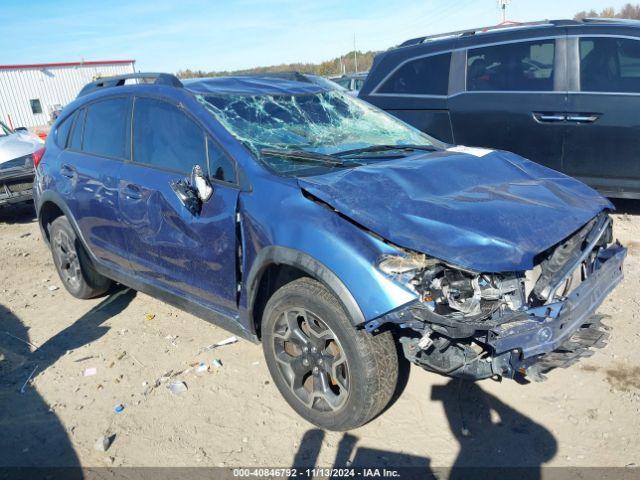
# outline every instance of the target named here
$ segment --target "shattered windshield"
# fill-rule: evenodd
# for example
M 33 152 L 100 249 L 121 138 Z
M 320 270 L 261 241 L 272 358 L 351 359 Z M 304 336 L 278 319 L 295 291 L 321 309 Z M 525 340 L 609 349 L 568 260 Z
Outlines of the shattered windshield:
M 374 148 L 364 161 L 362 151 L 357 159 L 340 158 L 340 162 L 320 161 L 335 155 L 353 150 L 366 150 L 370 147 L 383 146 L 388 150 L 396 146 L 410 145 L 427 147 L 433 145 L 435 140 L 389 115 L 336 89 L 312 94 L 285 95 L 201 95 L 197 98 L 223 125 L 227 130 L 252 151 L 254 155 L 282 175 L 307 175 L 321 173 L 333 168 L 358 165 L 364 162 L 390 158 Z M 396 158 L 407 153 L 396 153 Z M 278 150 L 284 152 L 281 156 L 276 154 Z M 316 153 L 318 158 L 310 157 Z

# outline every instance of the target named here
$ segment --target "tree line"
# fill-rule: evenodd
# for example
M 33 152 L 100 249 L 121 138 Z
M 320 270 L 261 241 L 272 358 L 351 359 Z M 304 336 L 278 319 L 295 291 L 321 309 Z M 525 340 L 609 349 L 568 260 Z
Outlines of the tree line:
M 188 69 L 177 71 L 177 77 L 184 78 L 213 77 L 217 76 L 253 74 L 294 71 L 324 76 L 340 76 L 343 72 L 351 73 L 356 71 L 355 58 L 354 52 L 352 51 L 342 56 L 318 63 L 306 63 L 302 62 L 250 68 L 238 70 L 216 71 L 193 70 Z M 573 18 L 579 20 L 586 18 L 617 18 L 640 19 L 640 5 L 628 3 L 617 11 L 611 7 L 603 9 L 599 12 L 593 9 L 579 12 Z M 363 52 L 357 51 L 357 70 L 361 72 L 369 70 L 375 56 L 379 52 L 371 51 Z
M 574 17 L 575 20 L 581 20 L 585 18 L 611 18 L 640 19 L 640 4 L 635 5 L 628 3 L 617 12 L 611 7 L 602 9 L 599 13 L 594 9 L 578 12 Z
M 339 76 L 344 72 L 351 73 L 356 71 L 355 65 L 356 59 L 353 51 L 352 51 L 340 57 L 318 63 L 294 63 L 269 66 L 256 67 L 247 69 L 228 71 L 209 71 L 185 69 L 177 72 L 178 78 L 189 78 L 210 77 L 231 75 L 254 74 L 295 71 L 299 72 L 324 76 Z M 369 70 L 376 52 L 372 51 L 363 52 L 357 51 L 357 70 L 361 72 Z

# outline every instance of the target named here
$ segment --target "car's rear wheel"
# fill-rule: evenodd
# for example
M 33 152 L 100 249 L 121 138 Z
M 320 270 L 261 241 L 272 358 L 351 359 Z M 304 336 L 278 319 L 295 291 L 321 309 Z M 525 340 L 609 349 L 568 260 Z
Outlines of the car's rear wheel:
M 62 216 L 52 221 L 49 232 L 50 245 L 55 266 L 61 280 L 66 289 L 76 298 L 87 299 L 101 295 L 107 291 L 111 285 L 111 280 L 99 274 L 95 269 L 71 225 L 66 217 Z
M 393 337 L 390 332 L 383 332 L 374 336 L 361 329 L 355 328 L 337 298 L 318 282 L 309 278 L 300 278 L 280 288 L 269 300 L 264 310 L 262 326 L 262 343 L 267 364 L 276 385 L 289 404 L 304 418 L 320 427 L 332 430 L 346 430 L 358 427 L 369 421 L 387 405 L 397 385 L 398 371 L 398 359 Z

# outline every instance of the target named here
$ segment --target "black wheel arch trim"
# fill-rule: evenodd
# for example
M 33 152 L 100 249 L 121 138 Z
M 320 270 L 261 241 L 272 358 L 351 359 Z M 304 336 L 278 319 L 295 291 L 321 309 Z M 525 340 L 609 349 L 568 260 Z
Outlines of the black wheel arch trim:
M 284 265 L 296 268 L 304 272 L 319 281 L 337 297 L 349 315 L 351 321 L 354 326 L 362 325 L 366 321 L 361 309 L 350 291 L 334 272 L 309 254 L 295 249 L 279 246 L 267 246 L 260 250 L 253 263 L 245 282 L 248 300 L 247 305 L 249 314 L 253 319 L 255 304 L 258 293 L 260 281 L 267 268 L 272 265 Z

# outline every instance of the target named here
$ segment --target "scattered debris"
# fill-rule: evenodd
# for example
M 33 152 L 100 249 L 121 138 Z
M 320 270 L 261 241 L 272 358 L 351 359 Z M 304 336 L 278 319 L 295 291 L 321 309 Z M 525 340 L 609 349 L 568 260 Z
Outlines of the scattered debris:
M 196 372 L 199 373 L 203 373 L 207 371 L 209 367 L 204 362 L 200 362 L 200 363 L 196 368 Z
M 209 345 L 201 349 L 200 353 L 220 347 L 238 342 L 237 336 L 233 336 L 221 341 L 214 344 Z
M 215 359 L 212 361 L 212 365 L 218 368 L 222 367 L 223 365 L 220 359 Z
M 31 233 L 26 232 L 28 233 L 24 233 L 18 238 L 25 238 L 31 235 Z
M 176 381 L 171 383 L 168 387 L 172 394 L 176 395 L 180 395 L 184 393 L 188 390 L 186 383 L 182 381 Z
M 106 436 L 102 436 L 98 438 L 94 446 L 95 450 L 102 452 L 106 452 L 109 448 L 113 442 L 115 438 L 115 433 L 114 435 Z
M 124 409 L 125 408 L 123 404 L 117 404 L 114 409 L 115 413 L 121 413 Z
M 127 354 L 126 351 L 123 351 L 115 358 L 119 361 L 123 359 Z
M 145 316 L 145 320 L 149 321 L 153 320 L 156 316 L 154 313 L 146 313 Z
M 22 386 L 19 393 L 24 394 L 25 392 L 26 387 L 32 378 L 38 368 L 38 365 L 36 365 L 33 370 L 28 377 Z
M 81 362 L 94 358 L 96 358 L 92 355 L 90 356 L 88 356 L 80 358 L 76 360 L 73 361 L 77 363 Z
M 59 288 L 58 286 L 54 285 L 50 285 L 48 288 L 48 290 L 52 292 L 58 290 Z
M 83 373 L 83 376 L 86 377 L 93 376 L 97 374 L 97 368 L 95 367 L 90 367 L 86 369 L 85 369 Z

